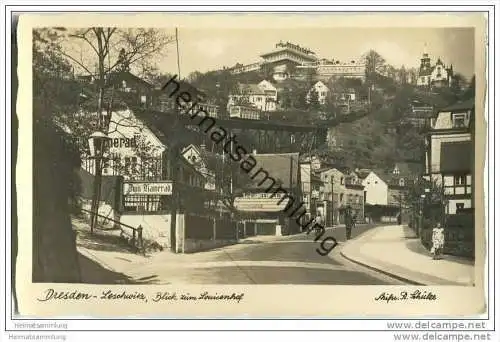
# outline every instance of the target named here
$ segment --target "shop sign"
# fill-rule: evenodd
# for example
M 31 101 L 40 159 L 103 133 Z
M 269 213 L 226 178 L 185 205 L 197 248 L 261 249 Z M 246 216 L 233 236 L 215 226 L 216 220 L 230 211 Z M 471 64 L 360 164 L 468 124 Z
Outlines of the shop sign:
M 172 195 L 172 181 L 165 181 L 163 182 L 124 182 L 123 187 L 123 191 L 124 195 Z

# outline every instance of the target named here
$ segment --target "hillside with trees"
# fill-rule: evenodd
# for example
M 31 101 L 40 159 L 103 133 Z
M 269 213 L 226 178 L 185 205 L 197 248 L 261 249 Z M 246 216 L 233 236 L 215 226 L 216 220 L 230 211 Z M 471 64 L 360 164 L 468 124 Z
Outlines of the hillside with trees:
M 209 98 L 214 98 L 224 111 L 229 95 L 235 92 L 239 83 L 257 83 L 265 79 L 271 81 L 278 89 L 278 111 L 269 116 L 276 119 L 303 124 L 321 124 L 322 120 L 333 120 L 340 116 L 373 108 L 368 114 L 331 128 L 328 135 L 333 138 L 330 143 L 320 147 L 316 152 L 336 164 L 341 164 L 348 167 L 385 168 L 397 162 L 422 163 L 424 130 L 413 126 L 403 120 L 410 110 L 413 101 L 423 102 L 437 109 L 474 96 L 474 77 L 468 86 L 464 77 L 459 74 L 454 74 L 451 87 L 430 90 L 419 88 L 407 82 L 417 70 L 403 67 L 397 68 L 388 64 L 384 58 L 374 50 L 370 50 L 364 55 L 366 66 L 366 80 L 340 78 L 323 81 L 330 91 L 323 106 L 318 101 L 318 94 L 312 90 L 307 101 L 307 94 L 315 82 L 313 73 L 304 77 L 288 79 L 278 83 L 273 81 L 269 70 L 262 70 L 234 75 L 227 69 L 203 73 L 195 71 L 186 78 L 193 85 L 205 91 Z M 354 91 L 357 101 L 348 109 L 349 113 L 345 113 L 338 105 L 337 95 Z
M 399 162 L 416 163 L 423 164 L 425 128 L 419 128 L 404 122 L 405 116 L 409 113 L 412 101 L 418 101 L 432 106 L 436 109 L 445 107 L 459 101 L 464 101 L 474 96 L 475 78 L 467 85 L 464 77 L 459 74 L 454 74 L 451 87 L 430 90 L 421 88 L 402 82 L 396 82 L 393 78 L 381 75 L 376 71 L 386 68 L 384 59 L 372 51 L 366 55 L 367 77 L 366 82 L 381 90 L 381 94 L 384 98 L 384 106 L 355 122 L 342 124 L 330 129 L 329 136 L 333 138 L 333 142 L 328 146 L 323 146 L 319 152 L 334 162 L 353 168 L 357 167 L 385 169 L 393 167 L 394 163 Z

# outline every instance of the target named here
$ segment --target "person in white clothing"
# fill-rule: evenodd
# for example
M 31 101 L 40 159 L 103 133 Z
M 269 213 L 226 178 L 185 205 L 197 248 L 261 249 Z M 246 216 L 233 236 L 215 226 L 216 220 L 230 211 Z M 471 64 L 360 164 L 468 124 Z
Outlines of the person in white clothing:
M 431 253 L 433 254 L 433 258 L 434 260 L 442 258 L 441 257 L 445 241 L 444 240 L 444 228 L 442 228 L 440 223 L 437 223 L 436 227 L 433 228 L 432 235 L 432 244 Z

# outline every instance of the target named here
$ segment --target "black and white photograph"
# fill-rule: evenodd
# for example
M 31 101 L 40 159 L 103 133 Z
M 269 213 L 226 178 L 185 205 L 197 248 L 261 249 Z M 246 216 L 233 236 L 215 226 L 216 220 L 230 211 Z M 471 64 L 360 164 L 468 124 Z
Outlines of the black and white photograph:
M 39 27 L 32 30 L 33 130 L 33 283 L 135 284 L 390 285 L 475 285 L 475 136 L 476 76 L 474 29 L 469 27 L 315 28 L 243 29 L 180 27 L 164 28 L 134 27 Z

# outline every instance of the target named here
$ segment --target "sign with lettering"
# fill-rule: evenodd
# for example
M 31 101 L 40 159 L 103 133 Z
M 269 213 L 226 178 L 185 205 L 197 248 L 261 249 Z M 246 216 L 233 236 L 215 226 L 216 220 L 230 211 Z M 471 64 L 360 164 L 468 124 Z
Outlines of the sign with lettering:
M 255 212 L 274 212 L 281 211 L 285 209 L 290 199 L 287 198 L 280 202 L 281 198 L 259 198 L 242 198 L 240 197 L 235 199 L 234 206 L 237 210 Z
M 136 138 L 127 138 L 121 137 L 119 138 L 111 138 L 111 139 L 107 141 L 108 146 L 110 147 L 119 148 L 124 148 L 122 147 L 128 148 L 132 148 L 137 147 L 137 143 Z
M 163 182 L 124 182 L 123 187 L 124 195 L 172 195 L 172 181 L 165 181 Z

